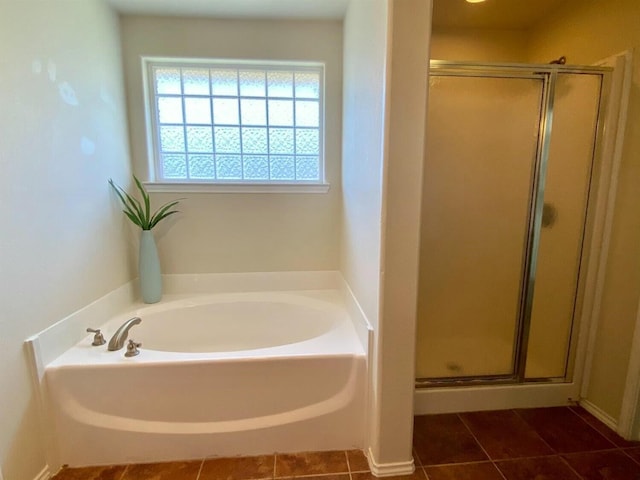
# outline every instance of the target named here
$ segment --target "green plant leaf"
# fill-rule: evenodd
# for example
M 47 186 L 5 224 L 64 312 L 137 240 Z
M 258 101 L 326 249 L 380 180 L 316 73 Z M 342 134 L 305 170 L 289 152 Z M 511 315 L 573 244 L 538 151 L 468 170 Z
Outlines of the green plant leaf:
M 142 203 L 137 199 L 128 194 L 123 188 L 119 186 L 110 178 L 108 182 L 111 186 L 118 196 L 124 208 L 123 213 L 136 225 L 145 230 L 150 230 L 162 220 L 167 217 L 178 212 L 178 210 L 168 211 L 173 207 L 179 203 L 180 199 L 163 204 L 155 213 L 151 214 L 150 197 L 143 185 L 135 175 L 133 177 L 137 188 L 141 194 L 143 201 Z
M 162 215 L 163 216 L 158 217 L 156 222 L 154 225 L 171 215 L 179 212 L 180 211 L 174 210 L 173 211 L 167 212 Z
M 123 210 L 123 211 L 132 222 L 136 225 L 144 229 L 138 217 L 134 214 L 127 210 Z
M 166 203 L 157 210 L 152 217 L 150 221 L 150 228 L 152 228 L 160 221 L 165 217 L 165 213 L 171 208 L 179 203 L 179 199 L 175 201 Z
M 139 179 L 134 175 L 133 177 L 136 185 L 140 192 L 142 196 L 144 204 L 144 212 L 143 223 L 149 226 L 151 217 L 150 208 L 150 198 L 148 194 Z M 147 228 L 150 229 L 151 227 Z

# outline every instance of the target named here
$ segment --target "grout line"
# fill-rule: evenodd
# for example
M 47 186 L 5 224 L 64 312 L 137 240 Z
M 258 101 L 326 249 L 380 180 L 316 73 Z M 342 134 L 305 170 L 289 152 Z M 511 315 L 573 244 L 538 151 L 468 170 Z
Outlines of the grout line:
M 477 443 L 485 454 L 494 468 L 504 480 L 508 480 L 501 471 L 495 463 L 492 457 L 488 453 L 484 447 L 469 426 L 458 412 L 456 415 L 463 424 L 467 429 Z
M 125 477 L 127 471 L 129 467 L 129 465 L 125 465 L 125 468 L 122 473 L 119 480 L 123 480 Z
M 541 439 L 544 444 L 553 452 L 553 454 L 558 455 L 561 453 L 551 446 L 535 427 L 528 422 L 523 416 L 518 413 L 517 409 L 511 409 L 512 413 L 513 411 L 517 417 L 521 419 L 532 432 L 534 432 L 537 437 Z M 543 408 L 545 407 L 540 407 Z
M 425 467 L 421 465 L 420 467 L 422 470 L 426 479 L 426 480 L 430 480 L 430 478 L 427 472 Z
M 276 465 L 277 453 L 274 453 L 274 457 L 273 466 L 272 474 L 271 478 L 276 478 Z
M 596 432 L 606 440 L 617 448 L 621 447 L 608 438 L 593 425 L 590 423 L 584 418 L 570 407 L 565 407 L 567 408 L 576 416 L 583 422 Z
M 469 432 L 478 445 L 484 453 L 489 461 L 493 462 L 493 460 L 471 429 L 467 424 L 459 413 L 456 413 L 456 415 L 465 427 Z M 476 462 L 468 462 L 471 463 L 478 463 Z
M 300 475 L 277 476 L 273 479 L 288 479 L 298 478 L 321 477 L 325 477 L 337 475 L 344 475 L 350 472 L 346 471 L 345 472 L 341 472 L 319 473 L 315 473 Z M 364 474 L 368 472 L 363 471 Z
M 569 469 L 576 474 L 577 478 L 581 479 L 582 480 L 585 478 L 577 472 L 573 467 L 562 455 L 558 455 L 559 459 L 560 457 L 561 462 L 565 462 L 563 463 L 568 466 Z
M 349 480 L 354 480 L 352 479 L 352 475 L 351 466 L 349 461 L 349 457 L 346 450 L 345 449 L 344 453 L 346 460 L 349 477 Z
M 630 455 L 628 452 L 621 448 L 620 451 L 628 457 L 634 462 L 639 465 L 640 465 L 640 460 L 638 460 Z
M 203 458 L 195 480 L 199 480 L 200 478 L 201 473 L 203 468 L 203 466 L 205 462 L 205 458 Z

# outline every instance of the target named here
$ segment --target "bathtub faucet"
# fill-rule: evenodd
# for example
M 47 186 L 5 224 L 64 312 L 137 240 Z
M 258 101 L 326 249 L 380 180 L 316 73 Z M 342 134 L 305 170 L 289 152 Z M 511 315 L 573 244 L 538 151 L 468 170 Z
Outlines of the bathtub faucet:
M 142 321 L 140 317 L 133 317 L 125 322 L 123 325 L 121 325 L 111 338 L 108 344 L 108 351 L 115 351 L 119 350 L 123 347 L 128 336 L 128 333 L 131 327 L 138 324 Z

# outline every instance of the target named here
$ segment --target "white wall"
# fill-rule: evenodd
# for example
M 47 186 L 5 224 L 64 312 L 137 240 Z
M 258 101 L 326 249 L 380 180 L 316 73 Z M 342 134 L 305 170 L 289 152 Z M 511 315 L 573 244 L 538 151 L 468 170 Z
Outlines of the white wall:
M 377 457 L 380 463 L 412 462 L 413 403 L 415 376 L 415 353 L 419 258 L 419 247 L 423 168 L 425 147 L 430 35 L 432 0 L 393 0 L 391 31 L 390 81 L 387 87 L 388 126 L 383 187 L 383 252 L 380 331 L 378 340 L 380 429 Z
M 345 21 L 344 65 L 343 210 L 341 270 L 374 329 L 373 355 L 369 391 L 370 406 L 368 446 L 373 462 L 384 468 L 394 464 L 411 465 L 414 376 L 415 313 L 417 289 L 419 219 L 422 174 L 431 0 L 369 1 L 352 0 Z
M 367 2 L 351 0 L 344 22 L 344 69 L 342 177 L 343 204 L 340 270 L 377 335 L 379 327 L 379 302 L 381 259 L 382 186 L 383 142 L 384 138 L 388 0 L 378 0 Z M 371 363 L 369 394 L 370 402 L 376 402 L 378 348 L 373 348 L 374 359 Z M 369 405 L 368 428 L 369 442 L 378 435 L 377 402 Z
M 162 202 L 179 197 L 187 198 L 180 205 L 181 217 L 157 231 L 162 266 L 164 273 L 187 273 L 308 270 L 337 270 L 339 261 L 340 177 L 340 162 L 342 82 L 342 21 L 244 20 L 162 17 L 124 16 L 122 20 L 122 38 L 128 101 L 131 143 L 134 168 L 141 177 L 146 177 L 147 154 L 144 119 L 140 55 L 215 58 L 319 61 L 326 63 L 325 104 L 325 145 L 326 177 L 331 186 L 328 194 L 153 194 L 153 201 Z
M 44 468 L 45 459 L 23 343 L 24 339 L 130 280 L 129 250 L 125 237 L 125 223 L 106 181 L 110 176 L 124 183 L 128 181 L 129 165 L 117 17 L 98 0 L 0 1 L 0 103 L 2 107 L 0 118 L 0 214 L 4 220 L 0 236 L 0 366 L 0 462 L 5 480 L 31 480 Z

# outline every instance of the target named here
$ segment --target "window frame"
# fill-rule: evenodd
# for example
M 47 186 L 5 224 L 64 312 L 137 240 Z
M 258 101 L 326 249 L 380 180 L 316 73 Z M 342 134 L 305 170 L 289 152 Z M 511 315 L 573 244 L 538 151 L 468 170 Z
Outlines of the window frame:
M 236 59 L 223 59 L 141 56 L 147 153 L 148 181 L 144 182 L 148 190 L 154 192 L 175 192 L 284 193 L 327 193 L 330 187 L 326 179 L 325 132 L 325 62 L 275 61 Z M 266 71 L 288 71 L 303 72 L 307 70 L 319 74 L 320 79 L 318 103 L 319 107 L 318 133 L 319 137 L 319 180 L 311 180 L 216 179 L 208 180 L 178 179 L 174 180 L 161 177 L 160 123 L 153 69 L 158 67 L 193 68 L 228 68 L 232 69 L 253 68 Z M 238 91 L 238 100 L 252 96 L 242 97 Z M 183 99 L 189 96 L 181 93 L 179 97 Z M 269 130 L 268 119 L 264 128 Z M 291 128 L 295 131 L 295 119 L 294 124 Z M 215 97 L 211 92 L 209 98 Z M 238 128 L 244 127 L 240 122 Z M 213 127 L 214 122 L 212 117 L 211 122 Z

